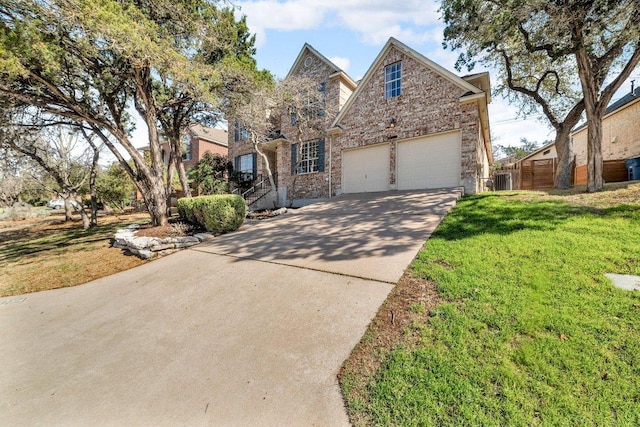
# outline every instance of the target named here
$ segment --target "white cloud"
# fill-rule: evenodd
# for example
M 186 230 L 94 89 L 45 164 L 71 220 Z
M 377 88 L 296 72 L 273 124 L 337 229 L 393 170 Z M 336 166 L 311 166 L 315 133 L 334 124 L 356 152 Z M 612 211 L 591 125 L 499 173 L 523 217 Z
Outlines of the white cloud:
M 247 15 L 247 22 L 251 31 L 256 34 L 256 46 L 260 48 L 266 41 L 266 30 L 273 30 L 288 31 L 312 29 L 317 28 L 323 21 L 324 9 L 320 4 L 316 4 L 312 1 L 289 1 L 282 3 L 275 0 L 262 0 L 260 1 L 243 1 L 236 4 L 239 8 L 237 15 Z
M 385 0 L 292 0 L 281 2 L 274 0 L 260 0 L 258 1 L 243 1 L 236 3 L 240 8 L 238 13 L 247 15 L 248 24 L 252 32 L 256 33 L 258 47 L 266 41 L 266 30 L 291 31 L 317 29 L 321 24 L 338 26 L 357 32 L 365 44 L 382 45 L 391 35 L 407 43 L 420 43 L 441 37 L 429 28 L 439 23 L 438 4 L 432 0 L 409 0 L 398 3 L 389 2 Z
M 424 53 L 420 52 L 427 58 L 441 66 L 457 75 L 461 76 L 470 73 L 466 73 L 466 69 L 459 72 L 455 69 L 455 64 L 458 58 L 459 53 L 441 48 Z M 481 72 L 479 71 L 474 71 L 475 72 Z
M 348 73 L 350 65 L 350 60 L 347 58 L 336 56 L 329 58 L 328 59 L 345 72 Z
M 337 24 L 342 25 L 360 34 L 363 41 L 370 44 L 379 45 L 383 43 L 391 36 L 395 37 L 407 43 L 422 43 L 431 39 L 431 34 L 427 32 L 416 31 L 415 27 L 427 27 L 437 24 L 438 20 L 437 6 L 434 1 L 412 0 L 397 3 L 380 0 L 371 1 L 363 0 L 327 0 L 325 3 L 336 17 Z

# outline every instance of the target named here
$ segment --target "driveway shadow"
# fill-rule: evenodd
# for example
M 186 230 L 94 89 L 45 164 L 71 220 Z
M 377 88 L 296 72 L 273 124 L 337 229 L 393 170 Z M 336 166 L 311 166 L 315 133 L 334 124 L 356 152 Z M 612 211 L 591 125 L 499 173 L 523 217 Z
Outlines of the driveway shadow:
M 395 283 L 400 277 L 419 249 L 460 196 L 460 191 L 449 191 L 372 193 L 356 195 L 345 195 L 330 201 L 308 206 L 274 219 L 245 225 L 237 232 L 221 236 L 196 248 L 200 251 L 279 263 Z

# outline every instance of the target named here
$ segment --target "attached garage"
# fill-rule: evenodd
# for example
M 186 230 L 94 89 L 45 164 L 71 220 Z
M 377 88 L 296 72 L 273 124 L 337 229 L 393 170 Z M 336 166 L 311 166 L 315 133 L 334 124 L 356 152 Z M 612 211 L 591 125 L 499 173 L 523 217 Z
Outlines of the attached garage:
M 384 191 L 389 190 L 390 174 L 390 149 L 389 144 L 382 144 L 353 150 L 346 150 L 342 152 L 342 169 L 343 173 L 342 188 L 344 193 L 354 193 Z
M 461 133 L 457 131 L 421 138 L 397 142 L 397 190 L 427 189 L 434 188 L 456 187 L 461 185 Z

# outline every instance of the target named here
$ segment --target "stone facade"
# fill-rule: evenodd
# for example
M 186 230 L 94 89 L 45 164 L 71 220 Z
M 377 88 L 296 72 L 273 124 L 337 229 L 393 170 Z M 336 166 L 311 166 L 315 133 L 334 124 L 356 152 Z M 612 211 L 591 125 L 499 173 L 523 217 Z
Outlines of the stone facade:
M 289 199 L 303 199 L 308 200 L 329 198 L 342 193 L 342 154 L 344 150 L 388 143 L 390 164 L 389 177 L 389 189 L 396 189 L 396 160 L 397 144 L 403 141 L 451 132 L 459 132 L 461 141 L 460 164 L 460 185 L 464 186 L 466 193 L 473 194 L 484 190 L 486 180 L 489 176 L 490 151 L 486 105 L 489 100 L 488 75 L 473 78 L 482 79 L 482 85 L 470 83 L 432 63 L 394 39 L 391 38 L 358 87 L 339 69 L 310 46 L 305 45 L 288 76 L 305 76 L 325 85 L 326 97 L 325 133 L 312 132 L 302 135 L 301 141 L 309 141 L 321 138 L 325 140 L 324 171 L 291 176 L 291 146 L 295 132 L 289 121 L 283 120 L 281 132 L 284 138 L 268 145 L 275 165 L 272 170 L 277 171 L 280 202 L 284 205 L 283 194 Z M 385 65 L 402 62 L 402 95 L 385 99 Z M 230 158 L 255 151 L 247 141 L 234 141 L 231 129 L 229 135 Z M 258 171 L 263 169 L 262 159 L 258 158 Z
M 399 49 L 392 46 L 377 68 L 370 71 L 370 77 L 358 91 L 356 99 L 352 100 L 338 123 L 343 132 L 332 140 L 332 195 L 341 193 L 342 165 L 341 154 L 343 150 L 385 143 L 389 143 L 390 151 L 390 189 L 394 189 L 396 184 L 396 148 L 398 143 L 408 139 L 455 130 L 461 131 L 461 182 L 467 193 L 473 194 L 484 189 L 483 178 L 487 178 L 489 169 L 488 158 L 481 129 L 479 109 L 475 101 L 462 104 L 460 100 L 466 90 Z M 384 91 L 385 67 L 396 62 L 402 62 L 402 95 L 385 100 Z M 390 128 L 392 118 L 394 122 Z
M 623 160 L 640 157 L 640 92 L 639 92 L 635 100 L 633 100 L 622 107 L 606 115 L 602 124 L 602 153 L 604 161 L 611 160 Z M 576 161 L 576 168 L 587 164 L 587 128 L 585 126 L 572 134 L 573 148 Z
M 281 119 L 282 126 L 280 133 L 289 139 L 279 139 L 275 144 L 271 144 L 263 149 L 265 153 L 270 159 L 269 165 L 273 173 L 277 171 L 280 204 L 286 204 L 286 200 L 296 199 L 309 200 L 330 198 L 328 173 L 330 157 L 325 154 L 324 167 L 324 172 L 315 172 L 292 175 L 291 152 L 291 145 L 295 142 L 296 128 L 286 116 Z M 308 78 L 319 85 L 323 83 L 326 97 L 323 129 L 327 129 L 356 86 L 342 71 L 310 46 L 306 44 L 288 75 Z M 253 145 L 249 140 L 236 141 L 234 132 L 229 131 L 229 155 L 231 160 L 238 156 L 255 152 Z M 326 131 L 320 131 L 306 130 L 299 138 L 303 142 L 321 139 L 327 140 Z M 264 159 L 258 156 L 257 161 L 258 174 L 267 175 Z M 233 125 L 233 121 L 229 120 L 230 130 Z

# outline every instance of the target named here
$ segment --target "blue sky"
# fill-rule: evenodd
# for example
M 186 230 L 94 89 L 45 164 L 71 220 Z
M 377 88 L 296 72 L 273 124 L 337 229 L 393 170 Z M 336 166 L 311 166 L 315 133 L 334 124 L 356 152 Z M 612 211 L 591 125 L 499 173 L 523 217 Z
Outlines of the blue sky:
M 386 0 L 260 0 L 232 2 L 239 8 L 238 13 L 246 15 L 250 31 L 256 34 L 257 59 L 259 67 L 268 69 L 278 77 L 285 77 L 305 42 L 311 45 L 345 71 L 356 81 L 363 76 L 388 39 L 392 36 L 444 67 L 460 75 L 467 74 L 466 70 L 457 73 L 454 66 L 458 53 L 444 50 L 442 46 L 443 25 L 438 11 L 439 3 L 432 0 L 400 0 L 393 2 Z M 493 97 L 489 108 L 492 143 L 503 145 L 518 145 L 521 137 L 540 142 L 553 139 L 554 135 L 551 127 L 537 118 L 522 119 L 517 117 L 518 109 L 499 97 Z M 613 100 L 627 93 L 631 83 L 626 82 Z M 633 75 L 640 83 L 637 69 Z M 492 75 L 492 88 L 497 85 Z M 473 72 L 485 71 L 477 67 Z

